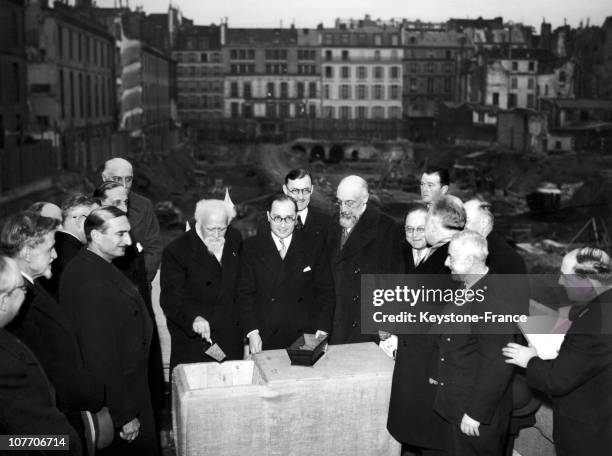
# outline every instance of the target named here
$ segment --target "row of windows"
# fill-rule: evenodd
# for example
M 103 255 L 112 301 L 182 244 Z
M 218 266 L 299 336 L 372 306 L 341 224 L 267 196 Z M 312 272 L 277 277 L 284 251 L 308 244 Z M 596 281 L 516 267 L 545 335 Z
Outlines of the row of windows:
M 177 69 L 177 75 L 187 77 L 196 77 L 203 76 L 201 77 L 214 76 L 223 76 L 223 67 L 219 66 L 186 66 L 180 65 Z
M 222 98 L 217 96 L 187 96 L 189 97 L 180 96 L 178 99 L 178 109 L 195 109 L 199 108 L 204 109 L 222 109 Z
M 366 85 L 357 85 L 354 89 L 354 94 L 353 91 L 353 87 L 349 85 L 339 85 L 337 97 L 344 100 L 353 99 L 364 100 L 368 99 L 381 100 L 387 99 L 392 100 L 401 100 L 401 86 L 397 85 L 392 85 L 388 87 L 387 93 L 385 97 L 385 87 L 382 85 L 374 85 L 370 87 Z M 330 85 L 324 85 L 324 99 L 331 99 L 333 96 Z
M 383 35 L 378 33 L 377 34 L 355 33 L 343 33 L 339 34 L 335 33 L 325 33 L 323 36 L 323 43 L 326 45 L 351 45 L 351 35 L 354 35 L 354 44 L 359 45 L 368 45 L 383 46 Z M 400 42 L 400 38 L 399 34 L 391 34 L 388 41 L 393 46 L 399 46 Z
M 442 91 L 447 93 L 451 93 L 451 78 L 435 78 L 429 77 L 427 78 L 410 78 L 409 85 L 409 91 L 412 92 L 423 91 L 425 90 L 429 93 Z M 436 81 L 438 82 L 436 85 Z
M 527 81 L 527 87 L 530 91 L 535 89 L 535 78 L 529 78 Z M 510 81 L 511 83 L 511 89 L 517 89 L 518 87 L 518 78 L 514 77 L 512 77 Z
M 86 118 L 110 115 L 111 111 L 111 99 L 115 93 L 111 78 L 106 77 L 86 75 L 60 69 L 59 74 L 60 102 L 61 118 L 64 119 L 68 115 L 72 118 Z
M 220 52 L 189 52 L 185 53 L 177 52 L 174 54 L 174 58 L 177 62 L 190 63 L 199 63 L 197 62 L 206 63 L 208 62 L 217 63 L 221 61 L 221 56 Z
M 235 60 L 254 60 L 255 58 L 255 50 L 253 49 L 231 49 L 230 52 L 230 59 Z
M 347 61 L 351 60 L 351 52 L 348 50 L 341 50 L 340 56 L 342 61 Z M 324 56 L 326 61 L 333 61 L 333 50 L 325 50 Z M 373 56 L 373 60 L 381 60 L 381 50 L 374 50 Z M 395 60 L 393 59 L 398 59 L 398 51 L 394 48 L 390 53 L 390 59 Z M 356 59 L 365 59 L 360 49 Z
M 58 25 L 58 45 L 59 57 L 86 63 L 86 62 L 103 67 L 112 67 L 112 60 L 114 56 L 112 45 L 108 43 L 72 29 Z
M 222 91 L 223 87 L 223 81 L 219 80 L 212 80 L 214 81 L 206 80 L 187 80 L 189 81 L 182 80 L 178 80 L 178 87 L 180 91 L 187 92 L 191 91 L 194 92 L 198 91 L 201 92 L 207 92 L 205 91 L 215 92 Z
M 292 96 L 299 98 L 317 98 L 317 86 L 316 82 L 310 82 L 307 84 L 303 82 L 297 82 L 295 86 L 295 90 L 290 90 L 288 82 L 282 82 L 278 84 L 269 81 L 266 85 L 266 90 L 265 94 L 266 98 L 288 98 Z M 240 87 L 238 82 L 231 82 L 230 87 L 230 96 L 234 98 L 242 97 L 247 99 L 253 96 L 252 86 L 250 82 L 244 82 L 242 85 L 242 91 L 240 91 Z
M 437 59 L 443 59 L 450 60 L 455 58 L 456 52 L 452 50 L 448 50 L 440 49 L 436 50 L 430 49 L 410 49 L 404 49 L 405 56 L 406 58 Z
M 410 62 L 406 67 L 407 72 L 414 73 L 420 72 L 422 67 L 424 72 L 432 73 L 440 71 L 445 72 L 451 72 L 454 66 L 454 65 L 448 62 L 438 64 L 431 62 L 422 65 L 417 62 Z
M 269 118 L 287 118 L 291 116 L 291 103 L 278 103 L 268 102 L 265 106 L 265 116 Z M 247 118 L 253 117 L 253 107 L 248 103 L 241 104 L 236 102 L 231 102 L 230 109 L 231 117 L 234 118 L 242 117 Z M 307 117 L 316 118 L 316 106 L 312 104 L 308 105 L 303 103 L 294 103 L 294 117 Z
M 363 66 L 357 66 L 355 73 L 355 77 L 361 80 L 368 79 L 370 71 L 369 72 L 369 67 Z M 376 66 L 372 68 L 371 74 L 373 79 L 384 79 L 385 75 L 385 67 L 381 66 Z M 339 77 L 342 79 L 350 79 L 352 76 L 352 67 L 348 66 L 340 66 Z M 389 79 L 400 79 L 400 66 L 391 66 L 388 70 Z M 334 78 L 334 66 L 324 66 L 324 72 L 325 78 L 329 79 Z
M 385 110 L 385 107 L 381 106 L 375 106 L 371 107 L 365 106 L 357 106 L 353 108 L 352 106 L 341 106 L 337 108 L 333 106 L 325 106 L 323 109 L 323 116 L 329 118 L 352 119 L 361 119 L 372 118 L 376 119 L 391 118 L 401 118 L 401 108 L 396 106 L 389 107 Z M 385 111 L 388 115 L 385 118 Z

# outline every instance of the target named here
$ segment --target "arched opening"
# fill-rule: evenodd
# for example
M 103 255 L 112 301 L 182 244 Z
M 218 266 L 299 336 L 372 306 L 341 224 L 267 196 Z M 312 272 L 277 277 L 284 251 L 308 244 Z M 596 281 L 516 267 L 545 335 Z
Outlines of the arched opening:
M 355 149 L 351 151 L 351 160 L 354 161 L 359 161 L 359 150 Z
M 291 152 L 295 154 L 304 154 L 306 153 L 306 149 L 302 145 L 298 144 L 296 144 L 291 147 Z
M 336 144 L 331 147 L 329 155 L 329 162 L 334 163 L 338 163 L 344 159 L 344 147 L 338 144 Z
M 310 161 L 324 160 L 325 158 L 325 151 L 323 147 L 321 145 L 317 144 L 318 145 L 313 146 L 311 150 L 310 157 Z

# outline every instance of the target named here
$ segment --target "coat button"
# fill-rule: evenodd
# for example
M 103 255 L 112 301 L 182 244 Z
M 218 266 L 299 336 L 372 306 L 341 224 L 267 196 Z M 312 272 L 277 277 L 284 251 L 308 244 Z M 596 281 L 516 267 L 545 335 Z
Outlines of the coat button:
M 445 362 L 445 358 L 440 358 L 441 363 L 442 362 Z
M 446 338 L 446 341 L 449 342 L 451 341 L 451 338 Z

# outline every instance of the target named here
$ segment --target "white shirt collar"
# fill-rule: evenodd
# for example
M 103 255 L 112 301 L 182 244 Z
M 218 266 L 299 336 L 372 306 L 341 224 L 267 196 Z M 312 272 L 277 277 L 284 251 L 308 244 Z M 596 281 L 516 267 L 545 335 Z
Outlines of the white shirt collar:
M 27 280 L 32 284 L 34 284 L 34 281 L 29 275 L 22 271 L 21 273 L 23 277 Z
M 271 231 L 272 238 L 276 246 L 277 250 L 281 250 L 282 246 L 280 240 L 281 239 L 277 236 Z M 285 238 L 283 238 L 283 242 L 286 249 L 288 250 L 291 243 L 293 233 L 291 234 Z
M 412 248 L 413 260 L 415 265 L 424 261 L 428 254 L 430 248 L 426 247 L 422 249 L 416 249 Z M 420 254 L 420 258 L 416 256 Z

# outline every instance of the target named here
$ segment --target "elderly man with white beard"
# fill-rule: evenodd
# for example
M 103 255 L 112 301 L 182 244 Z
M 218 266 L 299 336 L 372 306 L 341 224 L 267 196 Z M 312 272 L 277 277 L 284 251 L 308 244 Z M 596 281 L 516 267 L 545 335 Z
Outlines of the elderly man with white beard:
M 162 256 L 161 275 L 161 305 L 166 315 L 171 339 L 171 369 L 182 363 L 214 361 L 205 352 L 202 340 L 218 344 L 230 360 L 242 359 L 243 347 L 238 314 L 234 305 L 234 294 L 237 286 L 242 239 L 240 233 L 228 223 L 235 214 L 233 207 L 220 200 L 202 200 L 197 203 L 195 213 L 195 229 L 182 234 L 165 248 Z
M 401 245 L 404 237 L 403 227 L 370 203 L 367 181 L 358 176 L 352 175 L 344 178 L 338 186 L 336 194 L 336 204 L 339 210 L 338 217 L 338 225 L 330 229 L 329 248 L 336 295 L 336 301 L 331 338 L 332 343 L 339 344 L 372 341 L 379 337 L 361 333 L 361 304 L 360 299 L 362 274 L 400 274 L 404 272 L 404 263 Z

